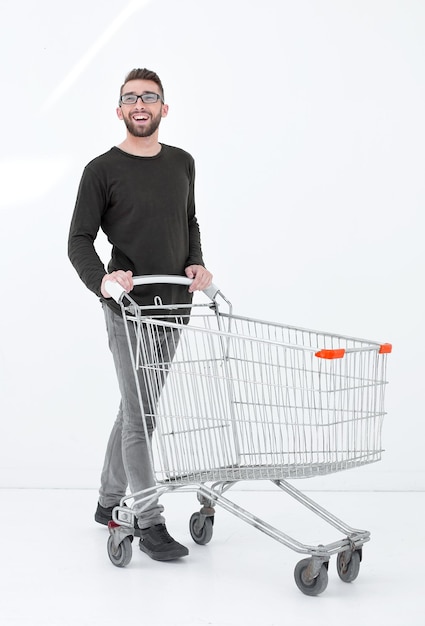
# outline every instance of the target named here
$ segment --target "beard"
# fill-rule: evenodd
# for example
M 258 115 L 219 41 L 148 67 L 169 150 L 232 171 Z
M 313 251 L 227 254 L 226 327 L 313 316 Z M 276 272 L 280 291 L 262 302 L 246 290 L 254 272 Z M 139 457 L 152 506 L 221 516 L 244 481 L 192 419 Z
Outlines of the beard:
M 134 122 L 131 117 L 123 117 L 126 126 L 129 133 L 135 137 L 148 137 L 154 134 L 158 128 L 161 120 L 161 112 L 159 112 L 157 116 L 151 117 L 150 122 L 145 125 L 141 126 Z

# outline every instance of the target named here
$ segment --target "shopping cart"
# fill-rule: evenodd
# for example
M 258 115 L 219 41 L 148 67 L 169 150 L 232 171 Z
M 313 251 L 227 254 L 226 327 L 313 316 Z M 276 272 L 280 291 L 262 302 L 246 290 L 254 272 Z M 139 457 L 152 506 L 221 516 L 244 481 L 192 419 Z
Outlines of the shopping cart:
M 156 483 L 154 487 L 126 496 L 113 511 L 113 520 L 109 523 L 108 555 L 114 566 L 123 567 L 131 561 L 134 530 L 134 509 L 143 510 L 156 498 L 170 491 L 196 492 L 202 508 L 191 516 L 189 526 L 192 539 L 199 544 L 207 544 L 212 539 L 215 509 L 218 505 L 296 552 L 306 555 L 295 567 L 295 581 L 300 590 L 307 595 L 318 595 L 327 588 L 329 556 L 337 554 L 337 573 L 344 582 L 352 582 L 359 573 L 363 545 L 371 539 L 368 531 L 351 528 L 298 490 L 286 480 L 329 474 L 379 461 L 382 453 L 381 444 L 387 354 L 391 351 L 391 345 L 258 320 L 233 314 L 232 305 L 214 285 L 206 291 L 206 302 L 177 305 L 168 306 L 157 298 L 153 306 L 141 307 L 115 283 L 109 283 L 107 289 L 120 304 L 126 327 L 145 430 L 150 419 L 157 426 L 148 452 Z M 326 545 L 306 545 L 296 540 L 224 497 L 224 493 L 238 481 L 268 480 L 342 533 L 342 538 Z M 135 285 L 161 283 L 191 284 L 188 278 L 170 276 L 136 277 Z M 140 374 L 150 402 L 141 402 Z

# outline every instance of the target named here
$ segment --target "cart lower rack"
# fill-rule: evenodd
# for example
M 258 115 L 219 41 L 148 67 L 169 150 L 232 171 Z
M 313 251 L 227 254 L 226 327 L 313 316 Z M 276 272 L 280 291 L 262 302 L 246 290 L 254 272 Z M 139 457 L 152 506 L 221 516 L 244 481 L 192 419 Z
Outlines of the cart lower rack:
M 358 576 L 363 546 L 371 537 L 368 531 L 351 528 L 296 489 L 286 480 L 329 474 L 379 461 L 382 453 L 381 438 L 386 380 L 386 361 L 391 345 L 303 329 L 234 315 L 231 306 L 218 289 L 207 289 L 208 303 L 192 305 L 189 317 L 186 305 L 166 306 L 157 301 L 158 317 L 137 305 L 128 295 L 116 294 L 128 327 L 128 338 L 146 433 L 149 424 L 155 423 L 155 432 L 149 452 L 156 483 L 155 487 L 125 497 L 114 510 L 108 545 L 109 558 L 116 566 L 126 566 L 130 561 L 135 508 L 141 512 L 159 495 L 171 491 L 196 491 L 202 508 L 190 517 L 190 533 L 195 542 L 206 545 L 212 538 L 215 506 L 220 506 L 296 552 L 307 555 L 295 567 L 295 582 L 306 595 L 317 595 L 327 587 L 329 556 L 337 554 L 337 573 L 344 582 L 352 582 Z M 330 544 L 314 546 L 300 543 L 227 499 L 223 494 L 237 481 L 269 480 L 338 530 L 344 537 Z M 191 283 L 183 277 L 137 277 L 136 284 L 163 282 Z

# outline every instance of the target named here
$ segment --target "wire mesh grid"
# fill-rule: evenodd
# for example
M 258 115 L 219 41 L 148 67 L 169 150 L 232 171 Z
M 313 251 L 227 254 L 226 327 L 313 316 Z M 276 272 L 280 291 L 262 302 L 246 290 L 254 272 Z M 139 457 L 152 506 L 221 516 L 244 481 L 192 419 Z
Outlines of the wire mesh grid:
M 146 420 L 154 420 L 156 427 L 153 441 L 152 460 L 157 482 L 188 483 L 214 481 L 297 478 L 330 473 L 378 461 L 381 457 L 381 432 L 384 409 L 386 354 L 379 354 L 379 345 L 367 341 L 236 316 L 209 312 L 192 316 L 191 320 L 143 318 L 140 314 L 132 317 L 137 340 L 135 363 L 150 399 L 143 408 Z M 336 348 L 346 350 L 344 358 L 326 359 L 316 357 L 317 350 Z

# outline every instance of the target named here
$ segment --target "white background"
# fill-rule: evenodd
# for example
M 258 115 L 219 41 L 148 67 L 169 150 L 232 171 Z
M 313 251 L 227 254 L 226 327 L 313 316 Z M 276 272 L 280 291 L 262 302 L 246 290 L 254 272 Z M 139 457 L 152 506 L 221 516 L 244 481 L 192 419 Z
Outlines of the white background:
M 383 461 L 377 465 L 311 482 L 311 487 L 425 490 L 423 389 L 424 385 L 423 211 L 424 201 L 425 94 L 424 90 L 425 6 L 422 0 L 215 0 L 158 0 L 118 3 L 107 0 L 62 2 L 25 0 L 2 7 L 0 23 L 1 67 L 0 245 L 2 275 L 0 365 L 0 487 L 96 487 L 107 438 L 116 413 L 118 393 L 101 310 L 95 296 L 83 286 L 67 258 L 67 235 L 80 176 L 85 163 L 124 139 L 124 128 L 115 113 L 119 88 L 127 72 L 135 66 L 154 69 L 163 80 L 170 114 L 161 124 L 161 140 L 192 152 L 197 164 L 197 206 L 206 263 L 223 292 L 233 301 L 237 313 L 394 344 L 389 361 Z M 100 240 L 99 248 L 107 261 L 107 246 Z

